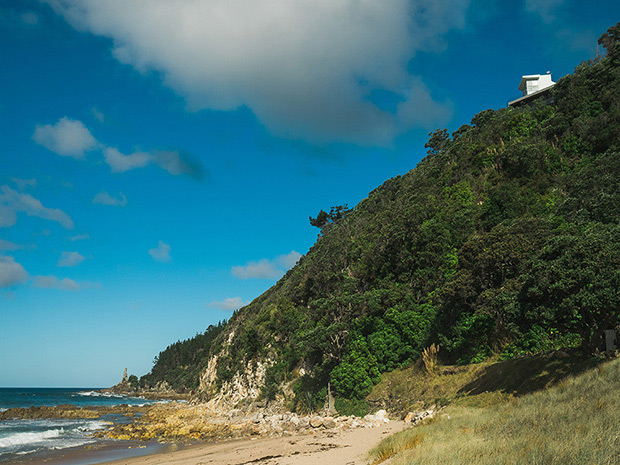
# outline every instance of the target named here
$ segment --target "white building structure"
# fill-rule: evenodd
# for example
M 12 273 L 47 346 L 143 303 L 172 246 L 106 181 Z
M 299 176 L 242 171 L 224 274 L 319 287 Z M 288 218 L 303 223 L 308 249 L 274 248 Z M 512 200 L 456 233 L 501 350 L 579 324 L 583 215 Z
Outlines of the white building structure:
M 522 97 L 508 103 L 508 106 L 517 106 L 528 102 L 536 98 L 541 97 L 548 93 L 548 90 L 556 83 L 552 81 L 550 72 L 547 72 L 547 74 L 523 75 L 518 88 L 522 91 Z

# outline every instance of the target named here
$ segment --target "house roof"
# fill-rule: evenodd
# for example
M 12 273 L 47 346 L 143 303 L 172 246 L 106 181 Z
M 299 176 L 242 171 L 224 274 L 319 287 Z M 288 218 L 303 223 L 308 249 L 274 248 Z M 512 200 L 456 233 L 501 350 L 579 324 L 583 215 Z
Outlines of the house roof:
M 517 106 L 530 100 L 535 99 L 548 92 L 556 83 L 552 81 L 550 71 L 545 74 L 523 75 L 519 84 L 519 90 L 523 92 L 523 96 L 512 101 L 508 102 L 508 106 Z M 528 83 L 533 81 L 535 81 L 538 85 L 531 86 L 528 90 Z M 535 88 L 536 90 L 532 92 Z
M 508 102 L 508 106 L 516 106 L 529 100 L 534 99 L 543 95 L 544 94 L 549 92 L 553 86 L 549 86 L 542 89 L 527 95 L 521 97 L 512 101 Z

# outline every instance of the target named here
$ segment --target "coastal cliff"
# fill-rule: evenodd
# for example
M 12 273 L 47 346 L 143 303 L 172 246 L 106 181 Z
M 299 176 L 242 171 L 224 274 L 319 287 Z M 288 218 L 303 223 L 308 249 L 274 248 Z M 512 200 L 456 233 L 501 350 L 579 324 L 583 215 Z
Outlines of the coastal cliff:
M 190 339 L 177 342 L 160 353 L 151 372 L 139 379 L 139 389 L 159 389 L 163 386 L 225 409 L 274 404 L 302 413 L 323 409 L 329 389 L 336 396 L 335 408 L 344 413 L 368 408 L 365 400 L 384 373 L 413 364 L 432 343 L 439 347 L 439 361 L 459 365 L 484 361 L 490 357 L 511 358 L 567 348 L 590 353 L 604 349 L 602 334 L 618 325 L 620 298 L 616 291 L 620 283 L 620 191 L 620 73 L 617 40 L 610 36 L 606 42 L 608 57 L 582 63 L 551 90 L 552 102 L 535 102 L 529 106 L 482 111 L 450 135 L 445 129 L 433 132 L 427 144 L 428 154 L 412 171 L 387 181 L 351 210 L 341 206 L 311 221 L 321 229 L 316 243 L 277 284 L 223 322 Z

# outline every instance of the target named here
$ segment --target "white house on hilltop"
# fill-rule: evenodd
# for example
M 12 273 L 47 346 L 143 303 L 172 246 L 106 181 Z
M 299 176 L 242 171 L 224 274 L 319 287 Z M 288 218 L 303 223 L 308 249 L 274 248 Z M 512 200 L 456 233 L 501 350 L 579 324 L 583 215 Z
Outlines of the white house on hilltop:
M 552 81 L 550 72 L 547 72 L 547 74 L 523 75 L 518 88 L 522 91 L 523 96 L 508 103 L 509 107 L 517 106 L 528 103 L 535 99 L 542 97 L 548 98 L 549 91 L 556 83 Z

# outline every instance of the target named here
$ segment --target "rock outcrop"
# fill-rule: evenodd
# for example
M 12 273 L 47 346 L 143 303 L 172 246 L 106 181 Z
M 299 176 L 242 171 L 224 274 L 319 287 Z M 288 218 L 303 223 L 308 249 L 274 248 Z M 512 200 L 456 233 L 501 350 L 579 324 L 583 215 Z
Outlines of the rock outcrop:
M 242 372 L 236 372 L 231 380 L 223 382 L 219 388 L 216 383 L 217 377 L 217 363 L 219 356 L 214 354 L 209 361 L 206 368 L 201 376 L 199 390 L 199 395 L 197 400 L 206 402 L 211 409 L 221 415 L 225 415 L 228 411 L 233 410 L 240 404 L 248 406 L 257 400 L 260 396 L 262 387 L 264 386 L 266 372 L 267 368 L 274 363 L 271 359 L 260 360 L 247 363 Z
M 145 389 L 133 387 L 127 380 L 109 388 L 102 389 L 98 392 L 118 394 L 133 397 L 138 397 L 150 400 L 181 400 L 188 401 L 193 393 L 187 392 L 180 393 L 171 388 L 167 382 L 163 381 L 151 388 Z
M 144 413 L 148 411 L 149 407 L 145 407 L 123 405 L 107 407 L 96 406 L 78 407 L 68 404 L 65 404 L 51 407 L 43 406 L 24 408 L 12 408 L 0 413 L 0 421 L 4 420 L 21 419 L 87 419 L 98 418 L 104 415 L 111 414 L 122 414 L 130 416 L 140 413 Z

